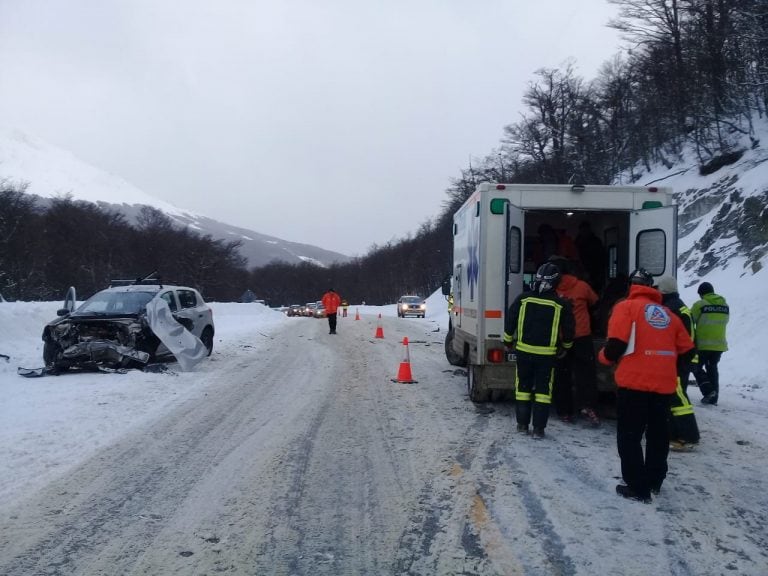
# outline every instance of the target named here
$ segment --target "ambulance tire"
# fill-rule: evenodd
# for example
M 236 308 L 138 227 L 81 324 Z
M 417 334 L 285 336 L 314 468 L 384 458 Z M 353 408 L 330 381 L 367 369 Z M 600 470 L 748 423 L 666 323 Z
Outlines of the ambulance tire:
M 467 368 L 467 389 L 470 400 L 476 403 L 484 403 L 490 401 L 491 397 L 491 391 L 481 385 L 482 378 L 481 380 L 482 367 L 475 365 L 469 365 Z
M 445 355 L 450 365 L 463 367 L 467 365 L 467 361 L 465 357 L 456 352 L 453 348 L 454 332 L 453 330 L 449 330 L 445 339 Z

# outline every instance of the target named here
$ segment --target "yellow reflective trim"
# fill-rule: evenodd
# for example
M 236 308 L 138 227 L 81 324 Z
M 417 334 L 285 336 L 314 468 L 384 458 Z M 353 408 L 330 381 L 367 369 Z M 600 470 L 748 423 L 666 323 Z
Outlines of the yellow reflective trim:
M 553 387 L 554 379 L 554 373 L 555 371 L 553 367 L 550 371 L 548 386 L 548 394 L 535 394 L 535 402 L 543 404 L 551 404 L 552 398 Z
M 687 306 L 683 305 L 680 309 L 681 314 L 688 316 L 690 329 L 689 334 L 691 339 L 695 341 L 695 322 L 693 318 L 692 314 L 690 310 Z
M 683 391 L 680 379 L 678 376 L 675 394 L 679 402 L 678 406 L 671 407 L 671 412 L 673 416 L 682 416 L 694 413 L 693 407 Z
M 552 355 L 556 354 L 556 347 L 542 346 L 536 346 L 523 343 L 519 341 L 516 346 L 518 351 L 528 352 L 528 353 L 540 355 Z
M 694 414 L 693 406 L 689 404 L 688 406 L 683 406 L 675 407 L 671 408 L 672 415 L 677 417 L 691 414 L 690 415 Z
M 531 392 L 526 392 L 520 391 L 519 386 L 520 383 L 518 375 L 516 370 L 515 377 L 515 399 L 521 401 L 530 401 L 531 397 Z
M 533 297 L 527 297 L 522 301 L 518 321 L 517 331 L 518 339 L 517 349 L 528 353 L 543 355 L 552 355 L 556 353 L 556 348 L 558 333 L 556 329 L 559 325 L 562 306 L 551 300 Z M 554 314 L 550 332 L 551 333 L 549 346 L 535 346 L 523 343 L 524 338 L 523 327 L 526 309 L 529 303 L 552 307 L 554 310 Z

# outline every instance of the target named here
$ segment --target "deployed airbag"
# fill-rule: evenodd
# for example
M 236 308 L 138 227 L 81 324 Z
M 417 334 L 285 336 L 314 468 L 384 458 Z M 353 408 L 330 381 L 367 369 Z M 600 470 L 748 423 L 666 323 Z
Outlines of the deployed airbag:
M 146 305 L 147 322 L 154 333 L 175 357 L 183 371 L 190 371 L 202 360 L 208 356 L 208 352 L 201 340 L 176 321 L 166 301 L 160 298 L 155 298 Z

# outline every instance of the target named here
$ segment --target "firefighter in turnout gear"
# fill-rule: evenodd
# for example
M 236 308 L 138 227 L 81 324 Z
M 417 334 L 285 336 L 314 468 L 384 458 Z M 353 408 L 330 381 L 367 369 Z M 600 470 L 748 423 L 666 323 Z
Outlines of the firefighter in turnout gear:
M 647 502 L 651 502 L 651 493 L 658 493 L 667 474 L 667 459 L 669 451 L 669 434 L 668 423 L 671 397 L 677 386 L 677 364 L 680 357 L 686 354 L 688 362 L 694 353 L 694 345 L 681 320 L 663 305 L 660 292 L 653 287 L 653 276 L 643 269 L 637 269 L 629 276 L 630 290 L 627 298 L 617 303 L 614 307 L 609 320 L 606 344 L 597 357 L 605 365 L 618 364 L 614 376 L 617 386 L 617 445 L 621 463 L 622 477 L 626 484 L 616 485 L 616 491 L 621 497 Z M 643 435 L 646 440 L 644 453 L 642 443 Z
M 527 433 L 532 419 L 534 438 L 543 438 L 549 415 L 556 359 L 571 347 L 574 336 L 575 322 L 570 302 L 558 296 L 554 290 L 562 277 L 556 264 L 547 261 L 537 270 L 532 291 L 523 292 L 511 305 L 506 315 L 504 339 L 505 345 L 515 350 L 517 361 L 515 388 L 517 431 Z
M 669 424 L 670 436 L 670 449 L 674 451 L 686 451 L 691 449 L 700 441 L 700 435 L 693 409 L 687 393 L 687 388 L 692 366 L 684 357 L 679 357 L 677 366 L 678 376 L 677 388 L 672 398 L 670 406 L 671 411 Z M 662 303 L 681 319 L 685 328 L 692 340 L 695 340 L 694 323 L 690 309 L 684 304 L 679 295 L 676 278 L 670 276 L 662 276 L 658 281 L 656 286 L 662 295 Z

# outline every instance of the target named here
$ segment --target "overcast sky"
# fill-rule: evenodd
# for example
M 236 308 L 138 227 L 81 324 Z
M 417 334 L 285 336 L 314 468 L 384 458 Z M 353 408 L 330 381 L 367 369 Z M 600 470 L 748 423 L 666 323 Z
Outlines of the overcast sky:
M 499 145 L 503 127 L 520 119 L 522 93 L 540 67 L 559 67 L 572 58 L 580 75 L 592 80 L 601 64 L 618 51 L 618 33 L 604 26 L 617 10 L 605 0 L 66 0 L 0 0 L 0 125 L 21 130 L 70 151 L 86 162 L 121 176 L 153 196 L 222 221 L 288 240 L 311 244 L 351 255 L 364 255 L 372 245 L 403 237 L 440 212 L 448 185 L 473 158 L 483 157 Z

